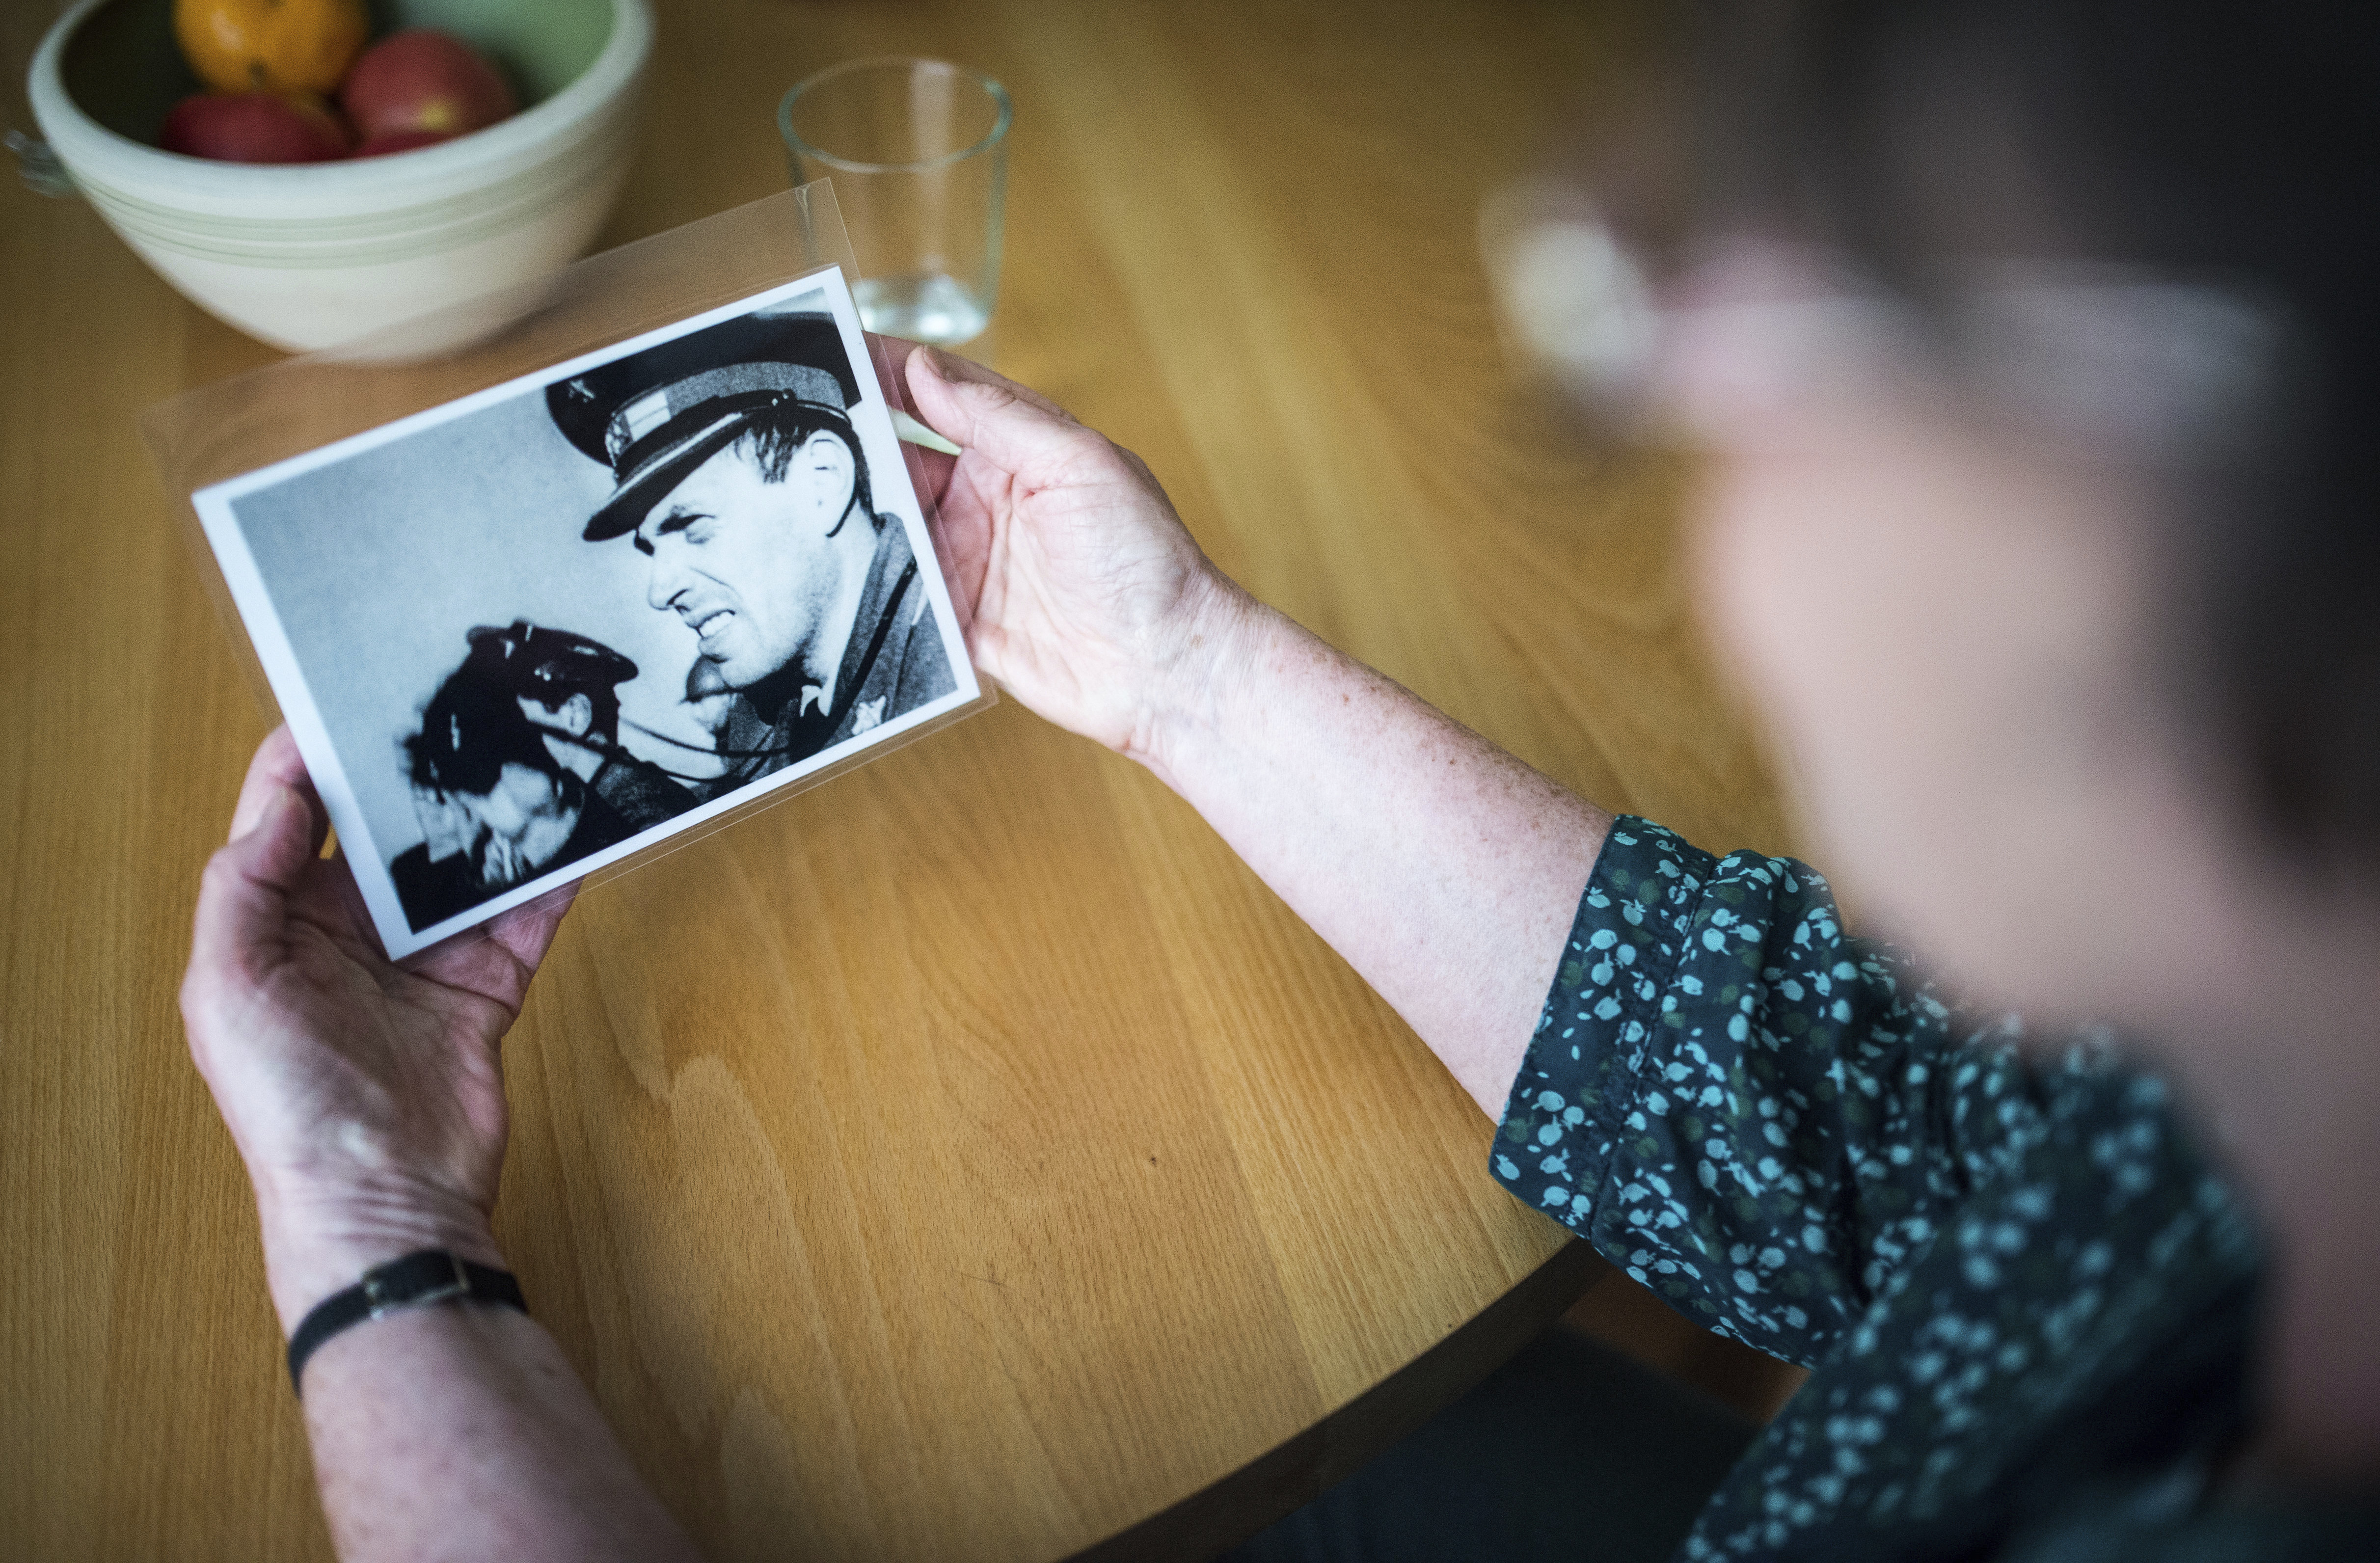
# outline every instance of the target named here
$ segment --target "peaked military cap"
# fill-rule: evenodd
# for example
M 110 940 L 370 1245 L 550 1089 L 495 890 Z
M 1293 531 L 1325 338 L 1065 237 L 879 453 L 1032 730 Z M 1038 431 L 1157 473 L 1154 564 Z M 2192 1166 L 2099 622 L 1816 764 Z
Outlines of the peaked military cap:
M 583 537 L 598 541 L 633 531 L 662 496 L 745 430 L 759 413 L 793 403 L 844 416 L 860 394 L 832 314 L 804 312 L 749 316 L 719 323 L 548 386 L 548 410 L 561 431 L 580 452 L 613 467 L 616 490 L 587 523 Z
M 550 709 L 558 708 L 575 694 L 605 692 L 638 676 L 638 667 L 631 660 L 588 636 L 516 621 L 510 627 L 477 626 L 466 635 L 471 648 L 464 668 L 513 695 L 536 698 Z
M 605 691 L 638 675 L 635 662 L 589 637 L 516 621 L 509 627 L 476 626 L 466 634 L 471 648 L 461 665 L 443 681 L 424 709 L 420 732 L 406 740 L 413 782 L 443 791 L 484 796 L 495 786 L 504 764 L 516 763 L 556 775 L 556 765 L 543 740 L 548 730 L 523 714 L 517 697 L 529 697 L 554 710 L 577 694 Z

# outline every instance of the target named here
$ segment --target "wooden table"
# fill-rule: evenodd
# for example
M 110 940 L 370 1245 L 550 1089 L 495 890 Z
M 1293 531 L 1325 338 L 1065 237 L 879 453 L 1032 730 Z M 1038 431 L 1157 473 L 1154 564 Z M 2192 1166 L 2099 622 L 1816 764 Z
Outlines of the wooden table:
M 499 1220 L 525 1288 L 664 1499 L 717 1557 L 1197 1557 L 1343 1474 L 1486 1371 L 1596 1278 L 1597 1265 L 1488 1179 L 1489 1126 L 1402 1024 L 1164 788 L 1011 703 L 589 894 L 567 924 L 506 1053 L 516 1126 Z M 1214 557 L 1258 593 L 1568 783 L 1723 845 L 1786 841 L 1755 751 L 1699 660 L 1676 568 L 1674 467 L 1577 454 L 1504 368 L 1473 234 L 1481 194 L 1521 170 L 1568 97 L 1619 58 L 1608 19 L 1568 3 L 1131 6 L 1100 0 L 750 0 L 664 6 L 639 164 L 606 243 L 634 238 L 783 188 L 772 105 L 790 81 L 836 59 L 891 51 L 945 55 L 998 74 L 1017 101 L 1001 361 L 1146 455 Z M 0 207 L 0 1556 L 55 1560 L 327 1557 L 298 1412 L 282 1377 L 245 1178 L 185 1052 L 174 1002 L 196 878 L 263 724 L 134 430 L 145 406 L 273 357 L 171 294 L 82 207 L 10 185 Z M 17 80 L 50 7 L 0 18 Z

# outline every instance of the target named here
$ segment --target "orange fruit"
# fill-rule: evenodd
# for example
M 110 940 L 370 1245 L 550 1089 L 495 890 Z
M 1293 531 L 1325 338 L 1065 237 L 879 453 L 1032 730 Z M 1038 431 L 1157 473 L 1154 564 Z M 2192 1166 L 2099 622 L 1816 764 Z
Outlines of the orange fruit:
M 174 16 L 176 37 L 191 67 L 207 85 L 220 91 L 334 92 L 370 33 L 364 0 L 175 0 Z

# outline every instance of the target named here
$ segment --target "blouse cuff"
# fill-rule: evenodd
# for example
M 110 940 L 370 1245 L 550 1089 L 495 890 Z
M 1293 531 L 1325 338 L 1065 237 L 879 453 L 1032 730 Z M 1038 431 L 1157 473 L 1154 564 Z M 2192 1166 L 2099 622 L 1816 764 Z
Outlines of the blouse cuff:
M 1616 818 L 1585 889 L 1537 1029 L 1517 1074 L 1491 1156 L 1491 1171 L 1515 1196 L 1585 1232 L 1615 1149 L 1626 1136 L 1643 1132 L 1640 1097 L 1657 1083 L 1645 1079 L 1644 1068 L 1701 893 L 1718 860 L 1658 825 L 1634 816 Z

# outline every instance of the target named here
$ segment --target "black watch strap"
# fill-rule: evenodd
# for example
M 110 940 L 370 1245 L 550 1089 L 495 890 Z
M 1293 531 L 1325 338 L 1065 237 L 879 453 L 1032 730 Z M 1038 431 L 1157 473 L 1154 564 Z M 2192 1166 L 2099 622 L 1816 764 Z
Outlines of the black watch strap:
M 324 1342 L 349 1327 L 402 1309 L 446 1302 L 476 1301 L 509 1306 L 527 1314 L 527 1304 L 516 1278 L 507 1272 L 473 1263 L 443 1250 L 422 1250 L 373 1267 L 356 1284 L 325 1299 L 308 1313 L 289 1339 L 286 1359 L 293 1386 L 302 1397 L 301 1375 L 306 1362 Z

